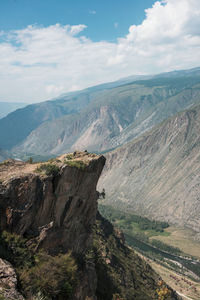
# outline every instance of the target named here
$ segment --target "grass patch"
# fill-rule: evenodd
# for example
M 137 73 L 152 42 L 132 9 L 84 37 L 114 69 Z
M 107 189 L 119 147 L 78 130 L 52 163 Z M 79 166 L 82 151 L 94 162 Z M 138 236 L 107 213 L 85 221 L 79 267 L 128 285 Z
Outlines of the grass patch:
M 165 230 L 168 235 L 156 236 L 155 235 L 155 239 L 159 240 L 162 242 L 172 246 L 177 247 L 182 250 L 185 254 L 195 257 L 200 260 L 200 243 L 199 241 L 195 239 L 196 233 L 190 229 L 184 228 L 179 228 L 171 226 Z
M 68 160 L 72 160 L 73 158 L 73 154 L 68 154 L 64 157 Z
M 84 170 L 86 168 L 87 164 L 84 162 L 80 160 L 74 161 L 69 161 L 65 160 L 64 163 L 69 166 L 71 167 L 75 167 L 79 169 Z
M 59 167 L 54 164 L 50 163 L 45 163 L 47 164 L 42 164 L 36 168 L 36 172 L 41 173 L 43 173 L 47 175 L 48 176 L 52 176 L 50 175 L 54 176 L 58 175 L 60 169 L 59 168 Z
M 7 166 L 11 163 L 10 162 L 9 160 L 4 160 L 6 161 L 0 162 L 0 166 Z
M 162 222 L 148 219 L 148 218 L 120 211 L 111 207 L 112 206 L 107 206 L 100 204 L 99 207 L 100 212 L 103 216 L 122 229 L 122 230 L 131 232 L 139 234 L 140 233 L 144 234 L 148 237 L 160 235 L 168 235 L 171 233 L 167 233 L 163 230 L 169 227 L 169 224 L 165 222 Z

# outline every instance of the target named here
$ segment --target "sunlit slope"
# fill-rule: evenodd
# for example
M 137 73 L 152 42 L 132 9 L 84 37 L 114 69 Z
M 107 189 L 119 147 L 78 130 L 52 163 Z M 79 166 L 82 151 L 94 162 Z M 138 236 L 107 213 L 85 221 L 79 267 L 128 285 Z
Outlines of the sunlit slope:
M 41 154 L 55 154 L 78 149 L 83 150 L 87 149 L 90 151 L 103 151 L 115 148 L 140 135 L 163 120 L 192 105 L 200 103 L 200 76 L 187 78 L 160 78 L 149 80 L 136 82 L 107 90 L 101 93 L 96 94 L 84 108 L 76 112 L 45 122 L 34 130 L 21 142 L 16 145 L 13 150 L 19 152 L 25 152 Z
M 126 209 L 157 219 L 180 225 L 185 225 L 199 232 L 200 228 L 200 183 L 199 185 L 200 171 L 200 105 L 184 112 L 180 113 L 164 122 L 145 134 L 141 137 L 121 147 L 112 152 L 106 154 L 107 162 L 102 176 L 100 179 L 99 189 L 104 187 L 106 191 L 106 197 L 109 204 Z

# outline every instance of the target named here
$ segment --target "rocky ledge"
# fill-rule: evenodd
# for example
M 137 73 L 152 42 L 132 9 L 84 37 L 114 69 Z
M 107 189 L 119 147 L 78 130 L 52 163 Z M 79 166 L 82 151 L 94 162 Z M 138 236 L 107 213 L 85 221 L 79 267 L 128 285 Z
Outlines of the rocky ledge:
M 125 246 L 121 234 L 113 229 L 112 225 L 97 213 L 97 201 L 99 194 L 96 190 L 96 185 L 105 163 L 105 158 L 85 151 L 66 154 L 45 163 L 32 163 L 31 159 L 26 163 L 20 161 L 8 160 L 0 164 L 0 256 L 12 262 L 17 271 L 19 282 L 18 286 L 25 299 L 72 300 L 107 300 L 118 299 L 122 300 L 157 299 L 159 290 L 163 288 L 168 292 L 165 299 L 179 299 L 168 287 L 159 285 L 160 279 L 156 273 L 130 249 Z M 14 281 L 13 289 L 16 284 L 16 277 L 11 270 Z M 7 262 L 1 260 L 0 270 Z M 4 299 L 9 298 L 5 290 L 3 294 Z M 24 299 L 19 293 L 16 299 Z M 0 288 L 2 285 L 2 278 L 0 278 Z M 8 263 L 8 269 L 13 267 Z
M 37 248 L 41 247 L 54 254 L 59 252 L 71 250 L 76 253 L 84 252 L 90 241 L 90 235 L 95 220 L 97 208 L 97 198 L 96 185 L 106 160 L 102 157 L 84 152 L 64 155 L 47 163 L 33 164 L 9 160 L 1 164 L 0 169 L 0 178 L 1 182 L 0 189 L 0 211 L 1 215 L 0 226 L 1 231 L 5 230 L 17 234 L 34 238 L 37 243 Z

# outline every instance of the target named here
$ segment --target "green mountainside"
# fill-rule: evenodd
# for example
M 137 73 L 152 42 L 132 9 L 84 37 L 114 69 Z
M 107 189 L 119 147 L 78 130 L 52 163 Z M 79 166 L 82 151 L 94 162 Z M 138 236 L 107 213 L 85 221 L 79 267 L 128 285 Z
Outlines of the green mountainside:
M 200 105 L 178 114 L 162 123 L 135 140 L 105 155 L 107 159 L 106 166 L 99 182 L 99 189 L 105 188 L 106 192 L 107 203 L 115 207 L 158 220 L 189 227 L 196 231 L 198 237 L 200 229 L 200 187 L 199 183 L 200 169 Z

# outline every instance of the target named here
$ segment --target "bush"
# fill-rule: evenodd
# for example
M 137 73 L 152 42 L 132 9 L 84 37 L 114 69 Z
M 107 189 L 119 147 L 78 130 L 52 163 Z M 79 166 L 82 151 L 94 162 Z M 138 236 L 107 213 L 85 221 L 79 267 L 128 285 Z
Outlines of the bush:
M 65 164 L 71 167 L 75 167 L 79 169 L 84 170 L 87 165 L 87 164 L 80 160 L 74 161 L 66 161 L 65 159 L 65 162 L 64 160 Z
M 0 238 L 0 257 L 9 261 L 13 264 L 19 279 L 19 287 L 27 299 L 41 300 L 58 299 L 55 297 L 61 297 L 62 295 L 64 299 L 69 300 L 76 282 L 76 273 L 77 267 L 74 259 L 70 253 L 64 254 L 60 254 L 56 256 L 52 256 L 44 252 L 35 253 L 32 249 L 27 247 L 26 244 L 27 240 L 18 235 L 7 232 L 3 232 Z
M 33 159 L 34 158 L 30 157 L 29 158 L 27 161 L 27 163 L 32 164 L 33 163 Z
M 65 299 L 69 299 L 72 294 L 73 288 L 75 281 L 75 276 L 77 268 L 75 262 L 70 253 L 56 256 L 51 256 L 44 252 L 41 252 L 35 257 L 36 263 L 32 268 L 25 268 L 19 272 L 19 276 L 20 282 L 22 286 L 22 290 L 24 291 L 26 296 L 40 293 L 46 297 L 52 299 L 56 298 L 58 296 L 65 296 Z
M 44 173 L 48 176 L 52 176 L 50 175 L 54 176 L 58 175 L 59 171 L 59 167 L 57 165 L 49 163 L 45 163 L 47 164 L 41 164 L 41 165 L 37 167 L 36 172 L 43 173 Z
M 68 154 L 68 156 L 67 154 L 65 158 L 68 160 L 72 160 L 73 156 L 72 154 Z
M 30 249 L 29 250 L 26 246 L 26 240 L 21 237 L 21 236 L 4 231 L 0 237 L 0 257 L 9 261 L 16 267 L 20 267 L 28 266 L 28 267 L 32 266 L 34 261 L 33 254 Z

